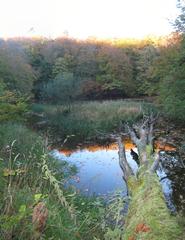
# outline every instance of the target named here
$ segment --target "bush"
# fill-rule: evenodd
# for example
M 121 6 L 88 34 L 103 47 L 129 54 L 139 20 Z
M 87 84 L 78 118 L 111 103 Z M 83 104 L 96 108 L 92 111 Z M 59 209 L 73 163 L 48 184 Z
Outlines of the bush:
M 59 73 L 55 78 L 44 85 L 43 90 L 41 94 L 44 101 L 54 103 L 60 103 L 64 102 L 66 103 L 70 102 L 74 100 L 77 94 L 77 84 L 72 73 Z
M 26 98 L 24 97 L 20 97 L 18 93 L 14 92 L 11 92 L 7 90 L 5 85 L 1 80 L 0 82 L 0 122 L 4 122 L 10 120 L 19 120 L 23 121 L 24 117 L 24 114 L 26 113 L 28 106 L 27 108 Z

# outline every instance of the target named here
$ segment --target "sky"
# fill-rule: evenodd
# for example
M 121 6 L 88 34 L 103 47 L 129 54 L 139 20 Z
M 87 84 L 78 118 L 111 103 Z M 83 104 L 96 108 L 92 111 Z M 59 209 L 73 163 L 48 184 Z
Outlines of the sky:
M 106 38 L 142 38 L 148 35 L 160 36 L 169 34 L 173 30 L 169 22 L 177 16 L 176 0 L 0 0 L 0 37 L 6 38 L 11 37 L 22 37 L 41 36 L 54 38 L 68 34 L 71 37 L 82 39 L 85 39 L 89 37 Z

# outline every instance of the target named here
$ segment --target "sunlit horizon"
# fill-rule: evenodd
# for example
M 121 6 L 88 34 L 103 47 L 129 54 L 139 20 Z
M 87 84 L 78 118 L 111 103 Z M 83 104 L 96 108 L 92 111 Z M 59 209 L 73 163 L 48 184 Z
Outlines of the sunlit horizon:
M 177 15 L 176 0 L 111 0 L 107 1 L 103 0 L 36 0 L 29 1 L 23 0 L 1 0 L 0 21 L 0 38 L 27 37 L 39 37 L 54 38 L 67 36 L 72 38 L 81 39 L 86 39 L 92 37 L 100 39 L 121 38 L 136 38 L 140 39 L 149 36 L 153 36 L 158 37 L 168 35 L 173 31 L 173 29 L 170 23 Z

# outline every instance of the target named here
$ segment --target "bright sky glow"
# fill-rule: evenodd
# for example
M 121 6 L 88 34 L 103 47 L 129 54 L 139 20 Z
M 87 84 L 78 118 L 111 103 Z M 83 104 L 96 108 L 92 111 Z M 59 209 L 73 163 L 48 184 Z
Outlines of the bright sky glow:
M 35 36 L 56 37 L 64 35 L 64 32 L 68 32 L 70 37 L 81 38 L 86 38 L 92 36 L 100 38 L 119 38 L 130 37 L 141 38 L 147 35 L 164 35 L 168 34 L 173 30 L 169 23 L 168 19 L 172 19 L 177 15 L 176 0 L 0 0 L 0 37 L 31 36 Z

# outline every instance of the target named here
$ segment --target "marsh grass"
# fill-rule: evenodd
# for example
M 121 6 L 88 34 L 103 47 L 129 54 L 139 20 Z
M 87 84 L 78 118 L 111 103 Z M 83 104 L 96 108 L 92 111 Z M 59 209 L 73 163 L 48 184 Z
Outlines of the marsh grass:
M 120 130 L 120 125 L 126 122 L 132 123 L 142 118 L 143 114 L 148 111 L 153 111 L 154 107 L 148 103 L 129 101 L 119 100 L 115 101 L 104 101 L 100 102 L 96 101 L 88 102 L 80 102 L 74 103 L 70 105 L 46 105 L 36 104 L 32 106 L 32 110 L 37 113 L 44 115 L 43 119 L 39 119 L 35 120 L 35 123 L 40 121 L 44 119 L 47 123 L 41 127 L 44 130 L 49 129 L 52 136 L 53 140 L 56 138 L 61 139 L 65 139 L 69 135 L 74 135 L 70 142 L 70 144 L 73 140 L 78 142 L 86 140 L 92 138 L 97 138 L 101 134 L 107 134 L 115 132 Z

